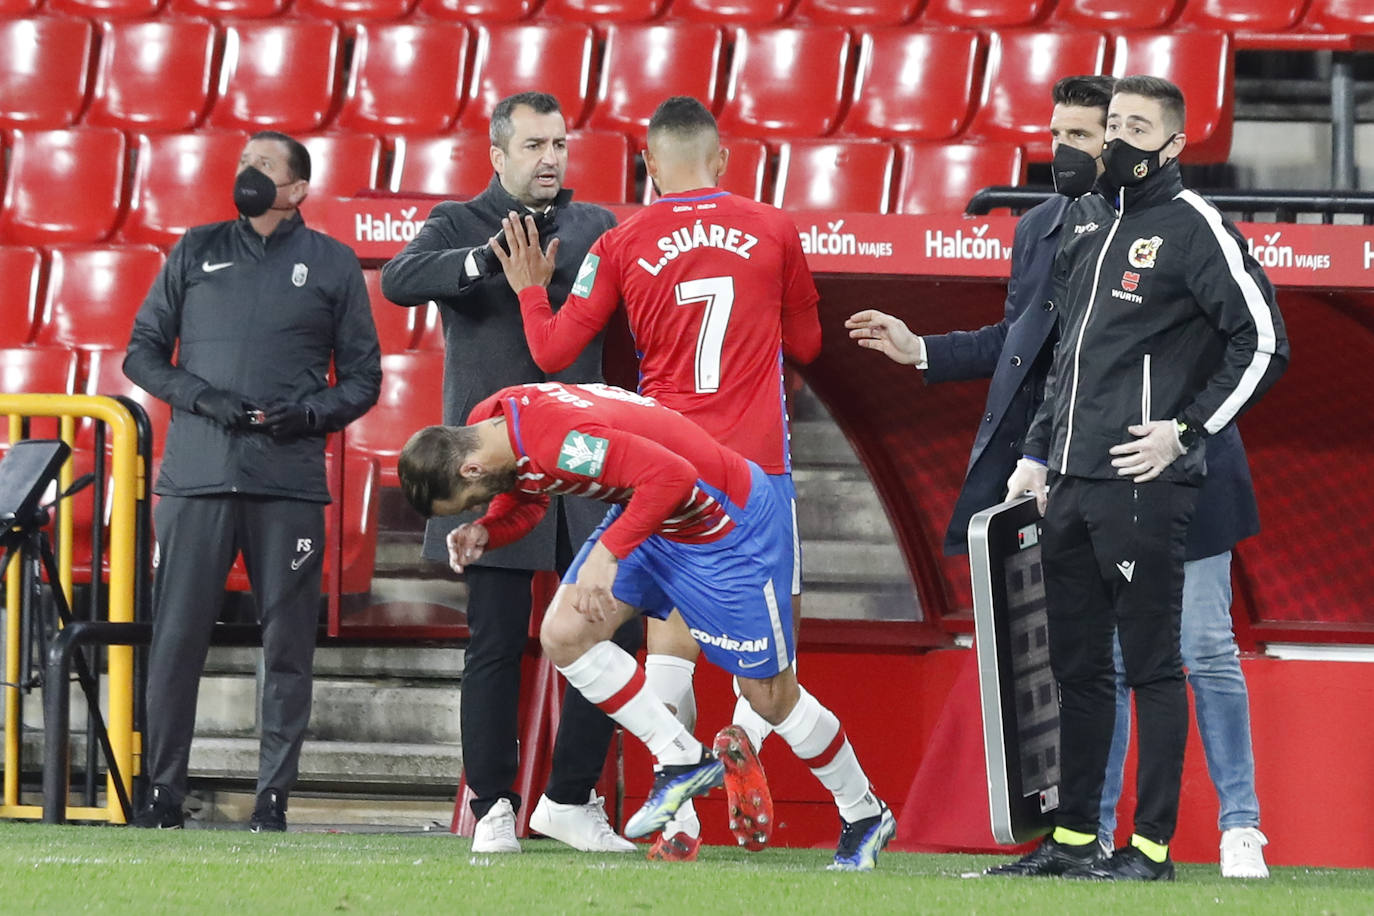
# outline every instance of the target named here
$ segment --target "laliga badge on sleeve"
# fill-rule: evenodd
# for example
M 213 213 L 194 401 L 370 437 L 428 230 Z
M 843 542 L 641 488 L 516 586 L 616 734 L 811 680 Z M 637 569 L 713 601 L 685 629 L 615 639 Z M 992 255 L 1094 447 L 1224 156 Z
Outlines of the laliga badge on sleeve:
M 306 282 L 308 274 L 308 267 L 303 263 L 296 263 L 293 267 L 292 275 L 291 279 L 294 286 L 299 287 L 303 287 Z

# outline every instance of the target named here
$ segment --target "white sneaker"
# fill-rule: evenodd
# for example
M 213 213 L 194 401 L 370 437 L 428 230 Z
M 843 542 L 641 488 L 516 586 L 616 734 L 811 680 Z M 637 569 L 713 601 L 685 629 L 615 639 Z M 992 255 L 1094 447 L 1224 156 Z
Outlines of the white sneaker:
M 1220 859 L 1221 875 L 1226 878 L 1264 879 L 1269 877 L 1269 871 L 1265 862 L 1262 849 L 1269 841 L 1258 828 L 1252 827 L 1226 829 L 1223 833 L 1220 845 Z
M 475 825 L 472 846 L 472 853 L 521 853 L 521 847 L 516 836 L 516 822 L 514 810 L 509 799 L 500 798 Z
M 581 805 L 557 803 L 542 794 L 530 818 L 529 825 L 530 830 L 564 843 L 580 851 L 622 853 L 636 851 L 636 845 L 616 834 L 611 827 L 604 808 L 604 800 L 593 791 L 587 804 Z

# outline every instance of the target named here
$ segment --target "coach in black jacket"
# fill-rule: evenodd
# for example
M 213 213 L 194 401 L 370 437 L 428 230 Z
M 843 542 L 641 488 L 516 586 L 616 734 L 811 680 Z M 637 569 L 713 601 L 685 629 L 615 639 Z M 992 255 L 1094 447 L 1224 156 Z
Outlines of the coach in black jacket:
M 1062 780 L 1055 834 L 1020 864 L 1054 874 L 1097 840 L 1100 795 L 1114 718 L 1111 634 L 1115 623 L 1128 682 L 1135 691 L 1139 733 L 1138 806 L 1132 841 L 1104 863 L 1066 872 L 1101 879 L 1170 880 L 1174 871 L 1167 850 L 1176 822 L 1188 711 L 1178 644 L 1187 530 L 1205 465 L 1206 437 L 1219 433 L 1268 389 L 1287 365 L 1288 345 L 1272 288 L 1235 230 L 1208 202 L 1183 188 L 1176 163 L 1185 142 L 1183 97 L 1174 84 L 1152 77 L 1129 77 L 1117 82 L 1109 111 L 1103 182 L 1113 198 L 1115 218 L 1068 241 L 1056 264 L 1055 297 L 1061 304 L 1061 335 L 1043 403 L 1025 443 L 1025 456 L 1008 482 L 1008 493 L 1033 492 L 1046 514 L 1041 542 L 1049 620 L 1050 657 L 1060 689 Z
M 432 299 L 438 304 L 445 332 L 444 423 L 463 426 L 472 407 L 504 386 L 542 381 L 593 382 L 602 381 L 602 336 L 598 336 L 565 371 L 545 374 L 534 362 L 525 339 L 519 303 L 488 244 L 508 214 L 535 212 L 542 239 L 559 238 L 557 265 L 548 289 L 556 310 L 569 294 L 581 261 L 595 239 L 616 222 L 602 207 L 574 202 L 561 184 L 568 155 L 563 117 L 553 96 L 530 92 L 505 98 L 493 111 L 491 133 L 494 176 L 487 190 L 471 201 L 438 203 L 416 237 L 382 269 L 382 289 L 387 298 L 401 306 L 419 306 Z M 532 533 L 510 546 L 489 552 L 465 570 L 470 641 L 465 657 L 460 709 L 465 778 L 474 795 L 470 808 L 478 819 L 473 850 L 480 852 L 519 852 L 514 821 L 522 800 L 513 789 L 518 770 L 517 719 L 521 656 L 527 639 L 533 571 L 562 571 L 605 514 L 604 505 L 585 499 L 555 497 L 551 509 Z M 593 791 L 606 757 L 614 723 L 571 688 L 565 697 L 550 781 L 532 817 L 531 827 L 583 850 L 632 852 L 634 845 L 615 836 Z M 472 514 L 428 520 L 423 556 L 447 562 L 446 536 L 460 524 L 477 518 Z M 616 639 L 632 650 L 638 646 L 637 629 L 629 624 Z
M 149 656 L 144 770 L 154 788 L 135 826 L 180 827 L 199 680 L 227 574 L 241 549 L 261 619 L 266 670 L 261 706 L 262 739 L 253 830 L 284 830 L 287 795 L 294 783 L 311 704 L 311 674 L 324 548 L 324 505 L 330 501 L 324 466 L 324 437 L 362 415 L 376 402 L 381 385 L 380 350 L 359 263 L 348 247 L 306 226 L 296 208 L 308 192 L 310 156 L 302 145 L 281 133 L 261 132 L 246 146 L 233 193 L 242 218 L 192 228 L 174 247 L 136 317 L 123 369 L 131 380 L 174 408 L 155 491 L 162 497 L 155 514 L 159 556 L 154 587 L 154 634 Z M 328 383 L 332 363 L 337 383 Z

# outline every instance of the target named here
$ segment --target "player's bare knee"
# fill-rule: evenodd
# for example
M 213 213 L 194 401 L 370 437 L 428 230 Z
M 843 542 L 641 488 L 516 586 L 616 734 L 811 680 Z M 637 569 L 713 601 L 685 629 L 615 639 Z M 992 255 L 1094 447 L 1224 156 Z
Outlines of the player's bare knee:
M 570 664 L 583 654 L 595 640 L 588 640 L 586 632 L 586 620 L 569 606 L 559 601 L 556 597 L 545 616 L 540 629 L 540 641 L 544 654 L 557 666 Z

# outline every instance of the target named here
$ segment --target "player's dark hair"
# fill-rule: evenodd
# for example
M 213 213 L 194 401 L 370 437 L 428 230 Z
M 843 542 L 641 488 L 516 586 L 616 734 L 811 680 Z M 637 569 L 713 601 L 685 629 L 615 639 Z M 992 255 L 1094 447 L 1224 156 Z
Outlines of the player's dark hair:
M 550 94 L 533 91 L 528 91 L 509 96 L 499 101 L 492 112 L 489 129 L 489 137 L 491 145 L 506 151 L 515 131 L 512 116 L 516 107 L 523 106 L 530 108 L 534 113 L 542 115 L 560 112 L 560 107 L 556 98 Z
M 685 137 L 707 131 L 718 133 L 716 121 L 706 106 L 697 99 L 689 96 L 674 96 L 663 101 L 656 109 L 650 119 L 647 130 L 650 136 L 666 131 Z
M 398 473 L 403 493 L 407 501 L 418 513 L 427 518 L 433 515 L 433 502 L 451 498 L 465 486 L 459 474 L 462 463 L 479 445 L 479 437 L 474 427 L 429 426 L 412 435 L 403 448 L 398 459 Z
M 288 150 L 287 164 L 288 170 L 294 180 L 300 180 L 309 181 L 311 177 L 311 159 L 308 149 L 298 141 L 289 135 L 277 131 L 263 130 L 252 135 L 251 140 L 265 140 L 281 142 Z
M 1134 75 L 1117 79 L 1113 94 L 1131 94 L 1154 100 L 1160 103 L 1165 123 L 1163 127 L 1172 134 L 1183 130 L 1186 117 L 1186 108 L 1183 94 L 1177 85 L 1163 78 L 1145 75 Z
M 1105 127 L 1107 111 L 1116 81 L 1113 77 L 1101 75 L 1075 75 L 1062 78 L 1053 86 L 1052 97 L 1054 105 L 1065 105 L 1101 109 L 1101 121 Z

